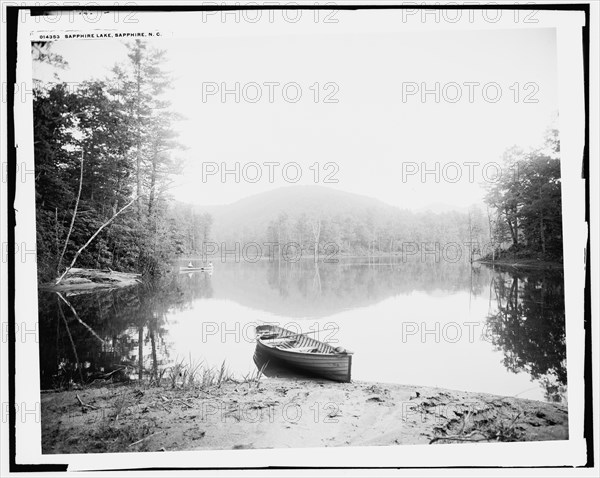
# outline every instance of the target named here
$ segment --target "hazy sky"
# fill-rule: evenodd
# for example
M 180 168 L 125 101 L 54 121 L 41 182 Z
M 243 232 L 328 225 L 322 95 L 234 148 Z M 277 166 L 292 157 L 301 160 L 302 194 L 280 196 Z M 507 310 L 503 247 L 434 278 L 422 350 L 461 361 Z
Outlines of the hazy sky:
M 315 184 L 312 165 L 318 161 L 320 172 L 318 183 L 377 198 L 400 207 L 419 209 L 435 203 L 461 208 L 482 200 L 483 165 L 498 161 L 504 149 L 514 144 L 537 145 L 558 108 L 556 42 L 555 29 L 446 31 L 346 34 L 304 34 L 298 27 L 293 35 L 267 36 L 252 35 L 210 38 L 153 40 L 154 46 L 167 51 L 167 68 L 175 79 L 167 94 L 175 110 L 188 118 L 175 126 L 188 150 L 179 154 L 185 161 L 185 170 L 172 192 L 176 199 L 197 204 L 225 204 L 262 191 L 291 184 L 283 178 L 282 165 L 297 162 L 303 177 L 295 184 Z M 69 62 L 70 69 L 58 73 L 64 81 L 78 81 L 92 77 L 103 78 L 115 63 L 124 60 L 126 49 L 120 40 L 60 40 L 52 48 Z M 248 168 L 239 183 L 229 174 L 223 184 L 218 173 L 202 180 L 202 164 L 212 162 L 233 169 L 251 161 L 261 164 L 262 179 L 252 184 L 257 168 Z M 436 162 L 452 181 L 459 170 L 446 165 L 452 161 L 461 165 L 462 178 L 454 183 L 430 173 L 423 183 L 419 173 L 403 179 L 403 170 L 426 167 L 433 170 Z M 438 103 L 433 93 L 421 98 L 422 85 L 433 90 L 437 81 L 441 95 Z M 237 81 L 240 91 L 239 104 L 233 93 L 221 98 L 222 85 L 234 91 Z M 269 182 L 267 161 L 281 163 L 273 168 L 275 182 Z M 323 183 L 326 173 L 333 172 L 339 183 Z M 46 66 L 34 72 L 34 76 L 49 78 Z M 465 162 L 475 162 L 472 182 Z M 294 165 L 286 170 L 291 180 L 296 174 Z M 324 102 L 326 95 L 332 93 L 336 103 Z M 298 102 L 293 101 L 299 89 L 302 95 Z M 216 94 L 202 96 L 216 88 Z M 415 94 L 402 96 L 418 88 Z M 493 176 L 494 168 L 485 171 Z

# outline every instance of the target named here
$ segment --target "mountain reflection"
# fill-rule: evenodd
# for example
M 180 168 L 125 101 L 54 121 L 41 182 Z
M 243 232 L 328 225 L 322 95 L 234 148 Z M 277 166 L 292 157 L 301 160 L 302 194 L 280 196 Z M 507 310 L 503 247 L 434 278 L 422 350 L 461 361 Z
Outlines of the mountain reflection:
M 329 316 L 344 310 L 369 306 L 393 296 L 419 291 L 435 294 L 469 290 L 476 295 L 483 294 L 489 283 L 489 269 L 483 268 L 473 271 L 468 263 L 449 263 L 441 261 L 392 261 L 388 258 L 370 258 L 341 259 L 339 263 L 315 263 L 309 260 L 294 263 L 273 261 L 250 264 L 236 263 L 219 265 L 212 279 L 215 291 L 215 298 L 231 299 L 242 305 L 274 314 L 294 318 L 320 318 Z

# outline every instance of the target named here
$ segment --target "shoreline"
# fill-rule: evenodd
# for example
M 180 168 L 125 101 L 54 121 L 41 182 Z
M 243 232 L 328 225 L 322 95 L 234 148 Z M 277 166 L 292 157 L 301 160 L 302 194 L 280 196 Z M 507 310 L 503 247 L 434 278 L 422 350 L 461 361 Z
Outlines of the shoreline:
M 564 440 L 568 438 L 567 406 L 519 398 L 418 386 L 364 382 L 338 383 L 325 380 L 299 380 L 268 378 L 260 381 L 244 382 L 231 381 L 203 389 L 196 387 L 182 389 L 136 383 L 111 383 L 77 390 L 45 392 L 41 396 L 42 450 L 44 454 L 198 450 L 203 449 L 248 449 L 345 446 L 373 446 L 440 443 Z
M 59 285 L 51 282 L 38 285 L 39 290 L 54 292 L 83 291 L 127 287 L 133 286 L 141 283 L 141 274 L 137 273 L 120 272 L 111 270 L 106 270 L 82 268 L 71 268 Z
M 547 270 L 558 271 L 563 270 L 564 266 L 563 263 L 557 262 L 537 260 L 538 259 L 501 259 L 493 261 L 486 259 L 478 259 L 473 262 L 491 266 L 497 266 L 501 268 L 532 270 Z

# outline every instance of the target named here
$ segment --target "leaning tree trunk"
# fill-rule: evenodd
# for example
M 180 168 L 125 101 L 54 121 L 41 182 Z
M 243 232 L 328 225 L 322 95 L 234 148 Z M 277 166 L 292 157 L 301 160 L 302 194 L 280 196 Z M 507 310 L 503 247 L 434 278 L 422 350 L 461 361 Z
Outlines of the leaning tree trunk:
M 143 377 L 143 327 L 139 325 L 138 330 L 138 356 L 139 354 L 138 361 L 138 375 L 140 382 L 142 381 Z
M 64 246 L 58 260 L 56 272 L 59 273 L 62 263 L 70 238 L 73 229 L 74 223 L 77 214 L 82 188 L 83 179 L 84 161 L 84 152 L 82 148 L 80 163 L 80 172 L 79 187 L 75 205 L 68 233 L 65 240 Z
M 62 281 L 64 277 L 68 272 L 74 265 L 79 256 L 85 249 L 103 229 L 107 226 L 122 212 L 134 203 L 139 197 L 133 199 L 116 213 L 95 232 L 91 237 L 76 253 L 71 263 L 67 268 L 63 274 L 57 279 L 55 285 L 58 285 Z

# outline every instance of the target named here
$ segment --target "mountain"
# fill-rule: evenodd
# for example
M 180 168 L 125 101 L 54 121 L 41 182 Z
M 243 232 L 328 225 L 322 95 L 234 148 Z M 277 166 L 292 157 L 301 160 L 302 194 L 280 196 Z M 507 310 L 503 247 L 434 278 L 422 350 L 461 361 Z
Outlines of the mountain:
M 467 240 L 485 245 L 488 226 L 485 215 L 481 213 L 469 219 L 467 212 L 449 211 L 444 212 L 424 211 L 412 211 L 399 208 L 373 198 L 322 186 L 313 185 L 309 186 L 292 186 L 276 189 L 248 197 L 228 205 L 202 207 L 200 212 L 210 213 L 213 220 L 209 238 L 218 244 L 226 243 L 226 250 L 232 254 L 253 244 L 279 243 L 283 252 L 292 244 L 299 246 L 292 251 L 302 257 L 324 254 L 331 258 L 335 254 L 362 256 L 366 255 L 403 253 L 404 249 L 411 248 L 411 254 L 433 247 L 434 253 L 449 244 L 464 244 Z M 262 255 L 273 253 L 267 249 L 262 249 Z M 221 255 L 225 249 L 219 247 Z
M 439 214 L 440 213 L 458 212 L 463 213 L 468 213 L 469 207 L 465 206 L 461 207 L 447 203 L 439 202 L 433 202 L 413 210 L 416 212 L 426 212 Z
M 374 198 L 317 185 L 302 186 L 298 185 L 279 188 L 245 198 L 227 205 L 209 206 L 199 206 L 199 211 L 210 213 L 213 217 L 212 237 L 218 242 L 222 240 L 229 239 L 233 231 L 241 232 L 245 236 L 252 236 L 267 229 L 269 222 L 277 218 L 281 212 L 291 217 L 304 213 L 308 215 L 328 216 L 343 215 L 354 215 L 366 213 L 389 214 L 399 210 L 395 207 Z

